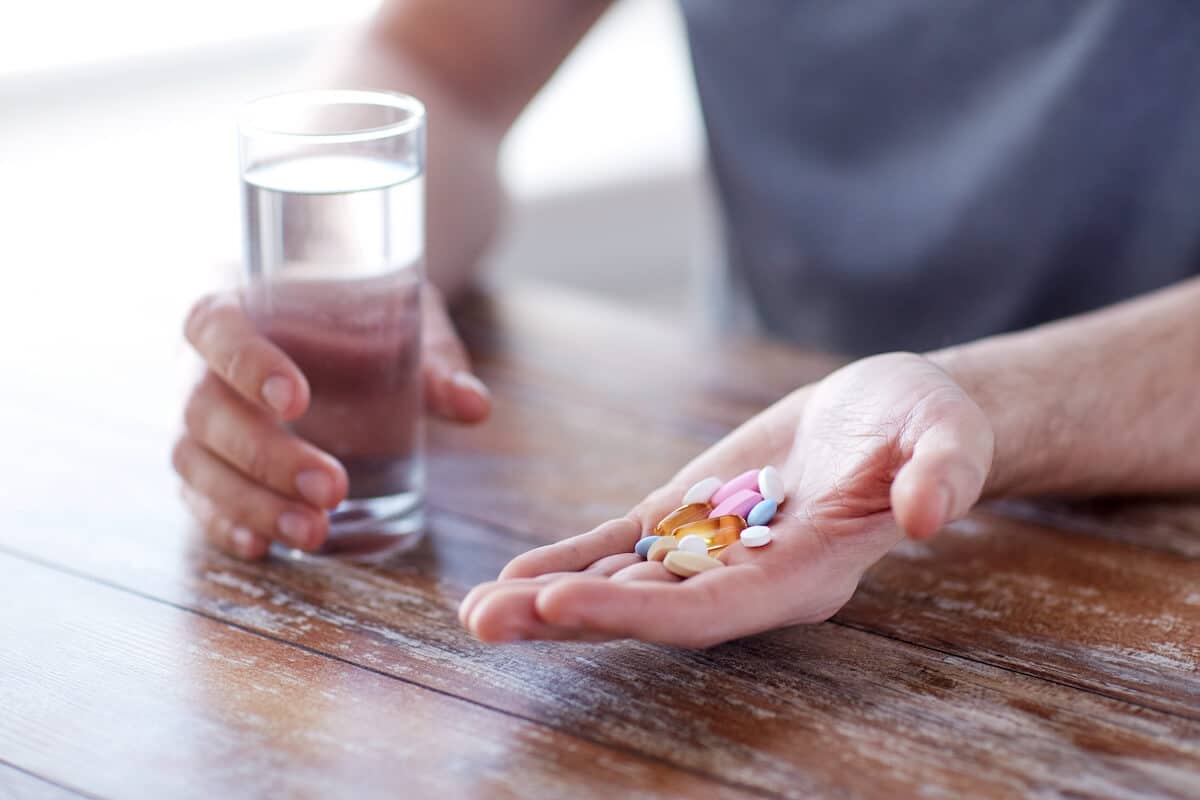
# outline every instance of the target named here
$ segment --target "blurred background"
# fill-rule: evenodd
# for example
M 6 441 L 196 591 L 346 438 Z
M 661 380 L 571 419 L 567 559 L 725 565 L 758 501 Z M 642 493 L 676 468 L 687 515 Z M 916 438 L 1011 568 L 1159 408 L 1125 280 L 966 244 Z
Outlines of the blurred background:
M 209 0 L 203 3 L 167 4 L 149 0 L 67 1 L 53 4 L 25 3 L 0 26 L 0 142 L 4 249 L 11 271 L 85 269 L 95 280 L 122 281 L 147 268 L 194 293 L 210 288 L 213 265 L 240 258 L 235 128 L 236 106 L 247 99 L 304 85 L 328 43 L 371 13 L 378 0 Z M 543 278 L 581 286 L 643 304 L 678 302 L 698 247 L 690 235 L 706 201 L 701 173 L 703 141 L 681 24 L 672 0 L 623 0 L 597 27 L 516 125 L 504 148 L 502 170 L 514 199 L 512 218 L 491 259 L 500 279 Z M 146 303 L 164 302 L 154 284 L 134 279 L 128 291 L 145 293 Z
M 0 228 L 7 291 L 0 293 L 0 334 L 7 339 L 0 361 L 6 391 L 38 392 L 55 385 L 79 387 L 79 406 L 99 413 L 108 405 L 87 388 L 110 386 L 123 375 L 140 377 L 181 363 L 180 323 L 192 299 L 225 281 L 242 250 L 234 119 L 240 102 L 309 83 L 323 49 L 372 12 L 377 0 L 223 0 L 178 4 L 142 0 L 66 1 L 28 4 L 0 13 Z M 711 249 L 698 235 L 709 206 L 702 169 L 704 144 L 681 23 L 672 0 L 622 0 L 599 24 L 517 123 L 503 150 L 503 173 L 515 202 L 507 229 L 491 256 L 497 280 L 550 279 L 650 307 L 686 303 L 693 290 L 690 265 L 704 261 Z M 163 428 L 178 424 L 180 380 L 167 380 L 162 398 L 147 398 L 146 408 L 163 409 Z M 82 335 L 107 358 L 67 363 L 46 354 L 70 353 Z M 119 287 L 121 305 L 112 308 L 113 286 Z M 147 330 L 162 332 L 147 342 Z
M 38 393 L 55 384 L 80 387 L 79 405 L 101 415 L 110 404 L 86 387 L 109 387 L 123 375 L 162 387 L 163 396 L 142 398 L 165 416 L 149 421 L 166 429 L 177 425 L 180 393 L 193 373 L 182 353 L 180 322 L 193 299 L 227 281 L 242 253 L 235 124 L 238 105 L 251 98 L 312 84 L 323 51 L 372 12 L 378 0 L 222 0 L 177 4 L 140 0 L 65 0 L 57 3 L 26 3 L 0 13 L 0 229 L 7 291 L 0 292 L 0 367 L 5 391 Z M 502 171 L 514 201 L 506 230 L 489 258 L 496 281 L 552 280 L 646 307 L 696 307 L 695 265 L 711 263 L 711 203 L 703 171 L 704 143 L 682 24 L 672 0 L 621 0 L 594 29 L 516 124 L 502 151 Z M 107 358 L 63 362 L 82 336 Z M 175 380 L 146 381 L 146 374 L 165 369 L 179 372 Z M 113 308 L 114 286 L 122 301 Z M 147 342 L 146 330 L 162 332 Z

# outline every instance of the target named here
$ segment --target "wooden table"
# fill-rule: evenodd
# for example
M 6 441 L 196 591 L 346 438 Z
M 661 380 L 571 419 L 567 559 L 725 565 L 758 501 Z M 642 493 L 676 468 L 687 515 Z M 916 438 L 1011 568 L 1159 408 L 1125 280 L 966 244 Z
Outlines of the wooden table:
M 389 567 L 274 562 L 248 566 L 193 541 L 166 462 L 176 395 L 153 387 L 171 381 L 140 355 L 178 337 L 136 292 L 116 310 L 79 303 L 80 325 L 65 332 L 0 329 L 6 335 L 0 551 L 0 797 L 546 797 L 729 797 L 1200 796 L 1200 506 L 1177 501 L 1064 509 L 1013 504 L 981 511 L 926 545 L 904 544 L 868 574 L 852 602 L 829 623 L 768 633 L 699 653 L 633 643 L 480 645 L 454 619 L 458 599 L 514 555 L 622 512 L 691 456 L 781 393 L 828 371 L 834 361 L 753 342 L 706 353 L 663 323 L 568 294 L 523 289 L 480 298 L 466 309 L 461 322 L 496 398 L 494 419 L 482 430 L 432 429 L 430 534 L 414 555 Z

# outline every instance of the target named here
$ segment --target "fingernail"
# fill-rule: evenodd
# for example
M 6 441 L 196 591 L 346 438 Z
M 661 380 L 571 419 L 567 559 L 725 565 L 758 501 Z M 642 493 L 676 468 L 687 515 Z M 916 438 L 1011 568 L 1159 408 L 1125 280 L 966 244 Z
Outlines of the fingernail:
M 303 549 L 309 545 L 309 538 L 310 526 L 305 516 L 299 512 L 285 511 L 278 517 L 277 528 L 282 538 L 288 543 L 295 547 Z
M 245 528 L 239 527 L 233 530 L 231 534 L 231 538 L 235 551 L 240 555 L 248 557 L 254 553 L 257 544 L 255 535 L 249 530 Z
M 458 387 L 475 393 L 486 398 L 490 396 L 490 392 L 487 387 L 478 377 L 471 373 L 466 371 L 458 371 L 452 377 L 451 382 Z
M 264 382 L 261 392 L 262 396 L 266 403 L 278 413 L 284 414 L 291 405 L 293 396 L 290 380 L 281 376 L 272 376 Z
M 326 473 L 320 470 L 306 470 L 299 473 L 295 479 L 296 488 L 303 497 L 311 503 L 321 508 L 328 508 L 334 505 L 333 499 L 334 489 L 333 482 Z

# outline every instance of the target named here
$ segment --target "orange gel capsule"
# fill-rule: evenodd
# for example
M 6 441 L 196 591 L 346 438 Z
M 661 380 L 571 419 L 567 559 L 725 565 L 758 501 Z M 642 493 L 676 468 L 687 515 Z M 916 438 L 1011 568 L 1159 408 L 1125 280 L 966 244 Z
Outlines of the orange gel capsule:
M 655 534 L 661 536 L 672 536 L 676 529 L 684 525 L 706 519 L 713 509 L 712 505 L 708 503 L 694 503 L 677 508 L 655 526 Z
M 680 540 L 687 535 L 698 535 L 704 538 L 710 555 L 718 552 L 739 539 L 741 531 L 747 527 L 747 523 L 742 517 L 735 515 L 726 515 L 716 518 L 711 518 L 689 523 L 676 528 L 673 534 L 674 539 Z

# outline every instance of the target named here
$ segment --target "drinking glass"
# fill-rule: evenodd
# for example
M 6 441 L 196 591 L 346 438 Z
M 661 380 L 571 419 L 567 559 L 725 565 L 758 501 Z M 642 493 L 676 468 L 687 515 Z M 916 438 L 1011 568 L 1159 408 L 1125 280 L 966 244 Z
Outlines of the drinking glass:
M 425 109 L 416 98 L 376 91 L 325 90 L 287 93 L 248 103 L 239 124 L 245 246 L 242 295 L 244 307 L 260 331 L 293 359 L 311 384 L 311 402 L 304 416 L 289 425 L 294 432 L 340 460 L 349 474 L 349 498 L 330 514 L 331 532 L 322 553 L 364 560 L 380 560 L 411 547 L 422 535 L 424 479 L 420 337 L 421 291 L 424 278 L 424 211 Z

